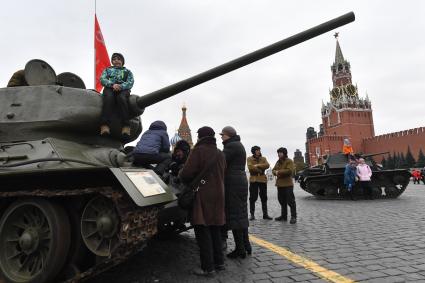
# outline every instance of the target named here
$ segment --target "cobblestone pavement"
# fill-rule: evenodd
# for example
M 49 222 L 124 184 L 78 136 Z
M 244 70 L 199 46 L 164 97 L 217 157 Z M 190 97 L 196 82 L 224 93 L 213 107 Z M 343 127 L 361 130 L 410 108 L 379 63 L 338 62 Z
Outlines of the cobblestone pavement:
M 404 194 L 397 199 L 387 200 L 361 200 L 357 201 L 341 200 L 328 201 L 316 199 L 303 191 L 297 186 L 295 190 L 298 214 L 298 223 L 294 225 L 283 222 L 269 221 L 261 219 L 261 210 L 259 200 L 257 203 L 256 220 L 251 222 L 250 233 L 258 237 L 311 260 L 323 267 L 358 282 L 425 282 L 425 185 L 415 185 L 411 183 Z M 186 232 L 174 240 L 152 240 L 146 249 L 125 263 L 88 281 L 92 283 L 119 282 L 125 283 L 158 282 L 327 282 L 315 273 L 303 268 L 271 250 L 253 244 L 253 255 L 245 260 L 226 260 L 226 271 L 220 272 L 214 279 L 202 279 L 190 274 L 192 270 L 199 266 L 198 251 L 192 232 Z M 270 215 L 278 217 L 279 207 L 277 201 L 275 187 L 269 182 L 269 202 Z M 229 238 L 230 250 L 232 240 Z

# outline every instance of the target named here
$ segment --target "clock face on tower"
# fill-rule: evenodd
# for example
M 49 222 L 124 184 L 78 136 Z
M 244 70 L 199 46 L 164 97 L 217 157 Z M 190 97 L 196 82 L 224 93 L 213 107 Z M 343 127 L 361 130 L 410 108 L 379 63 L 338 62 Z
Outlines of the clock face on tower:
M 350 84 L 346 86 L 346 91 L 349 96 L 355 96 L 356 94 L 356 90 L 355 86 L 354 86 L 351 84 Z
M 331 92 L 331 98 L 334 100 L 338 99 L 340 97 L 341 93 L 340 89 L 338 87 L 334 88 Z

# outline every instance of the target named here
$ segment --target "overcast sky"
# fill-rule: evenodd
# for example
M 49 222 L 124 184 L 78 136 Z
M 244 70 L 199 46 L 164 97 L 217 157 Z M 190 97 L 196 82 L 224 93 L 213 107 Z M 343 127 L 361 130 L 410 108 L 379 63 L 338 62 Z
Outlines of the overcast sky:
M 180 122 L 182 104 L 186 103 L 189 124 L 194 138 L 199 127 L 209 125 L 218 133 L 224 126 L 231 125 L 237 129 L 248 152 L 253 144 L 262 147 L 263 153 L 271 162 L 276 162 L 276 149 L 282 146 L 287 147 L 291 157 L 296 149 L 304 150 L 306 128 L 313 125 L 317 130 L 321 120 L 321 103 L 329 101 L 329 90 L 332 86 L 330 67 L 334 60 L 335 52 L 334 32 L 338 30 L 343 55 L 351 63 L 353 83 L 357 84 L 361 98 L 368 94 L 372 104 L 376 135 L 425 125 L 423 113 L 425 106 L 425 1 L 349 1 L 217 0 L 121 1 L 97 0 L 97 15 L 109 54 L 120 52 L 125 55 L 126 65 L 136 77 L 132 93 L 142 95 L 189 77 L 351 11 L 356 14 L 356 21 L 243 68 L 191 89 L 146 109 L 142 119 L 145 130 L 153 120 L 165 120 L 172 138 Z M 0 71 L 0 83 L 5 86 L 13 72 L 24 67 L 27 61 L 34 58 L 46 60 L 59 73 L 67 71 L 75 73 L 83 79 L 87 87 L 93 88 L 94 57 L 93 42 L 94 18 L 94 0 L 39 0 L 2 1 L 2 24 L 0 30 L 2 61 Z

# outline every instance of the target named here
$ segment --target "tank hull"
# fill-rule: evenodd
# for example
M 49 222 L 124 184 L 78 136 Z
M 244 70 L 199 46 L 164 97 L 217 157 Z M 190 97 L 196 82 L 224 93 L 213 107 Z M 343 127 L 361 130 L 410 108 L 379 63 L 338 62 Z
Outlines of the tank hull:
M 0 246 L 0 278 L 5 278 L 9 282 L 75 282 L 92 276 L 123 261 L 144 247 L 147 241 L 157 233 L 159 214 L 164 205 L 176 199 L 170 188 L 166 185 L 150 170 L 129 167 L 124 154 L 113 147 L 101 147 L 52 138 L 22 142 L 0 142 Z M 21 254 L 24 249 L 26 254 L 21 255 L 21 261 L 16 261 L 14 256 Z M 44 231 L 50 231 L 50 237 L 43 240 Z M 51 245 L 38 245 L 40 239 Z
M 316 170 L 316 174 L 308 175 L 301 175 L 298 180 L 302 189 L 311 194 L 319 198 L 328 199 L 348 199 L 352 197 L 344 185 L 344 175 L 343 171 L 337 173 L 319 174 Z M 372 176 L 371 183 L 373 198 L 379 199 L 382 198 L 398 198 L 406 189 L 410 180 L 410 175 L 409 170 L 399 169 L 397 170 L 390 170 L 372 171 Z M 353 190 L 353 194 L 355 198 L 360 199 L 364 198 L 364 193 L 358 181 L 356 183 Z

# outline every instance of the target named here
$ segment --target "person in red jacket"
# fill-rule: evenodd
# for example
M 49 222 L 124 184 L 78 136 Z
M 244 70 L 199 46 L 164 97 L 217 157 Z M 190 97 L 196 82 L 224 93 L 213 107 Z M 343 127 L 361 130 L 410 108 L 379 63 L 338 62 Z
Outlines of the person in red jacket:
M 421 177 L 421 172 L 419 170 L 415 170 L 412 172 L 413 182 L 415 184 L 420 184 L 420 182 L 422 175 Z

